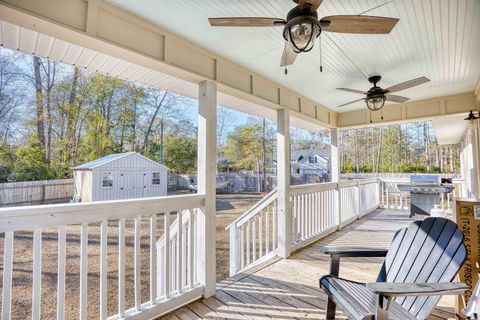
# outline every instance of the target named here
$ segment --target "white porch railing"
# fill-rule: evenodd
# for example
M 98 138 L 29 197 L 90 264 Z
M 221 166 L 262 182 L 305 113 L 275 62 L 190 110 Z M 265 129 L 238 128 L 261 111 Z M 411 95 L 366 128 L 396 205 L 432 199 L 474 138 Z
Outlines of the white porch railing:
M 293 223 L 292 228 L 292 252 L 327 235 L 376 209 L 379 205 L 378 188 L 378 183 L 377 179 L 366 179 L 362 180 L 334 183 L 326 183 L 292 186 L 291 189 L 291 199 Z
M 408 184 L 411 180 L 408 178 L 391 178 L 379 177 L 380 187 L 380 208 L 399 210 L 410 210 L 410 195 L 408 191 L 400 191 L 398 188 L 398 184 Z M 442 193 L 442 199 L 441 203 L 442 209 L 451 210 L 453 207 L 453 199 L 466 196 L 466 192 L 465 181 L 462 179 L 453 179 L 452 182 L 455 188 L 452 193 L 444 195 Z
M 292 238 L 291 249 L 294 251 L 319 239 L 374 210 L 379 207 L 379 191 L 377 178 L 335 183 L 325 183 L 291 186 L 290 199 L 292 222 L 291 228 Z M 230 274 L 233 275 L 255 266 L 275 256 L 277 245 L 278 208 L 277 204 L 278 192 L 274 190 L 226 228 L 230 231 Z
M 229 232 L 230 256 L 230 275 L 232 276 L 247 268 L 253 267 L 275 256 L 278 243 L 277 239 L 278 223 L 278 215 L 277 211 L 278 205 L 278 190 L 275 188 L 261 200 L 226 228 Z
M 79 319 L 87 319 L 88 272 L 99 272 L 88 268 L 89 225 L 100 225 L 100 244 L 99 297 L 100 305 L 98 318 L 103 319 L 151 319 L 203 295 L 204 285 L 198 281 L 200 277 L 195 262 L 201 258 L 195 247 L 198 231 L 195 225 L 197 210 L 204 206 L 205 197 L 201 195 L 176 196 L 88 203 L 22 207 L 0 209 L 0 233 L 4 234 L 2 312 L 2 319 L 12 319 L 12 284 L 13 258 L 16 240 L 15 233 L 21 231 L 33 231 L 32 319 L 40 319 L 42 300 L 41 281 L 42 269 L 42 229 L 54 227 L 58 229 L 58 270 L 47 270 L 57 274 L 57 309 L 51 311 L 59 319 L 65 319 L 66 265 L 67 227 L 74 225 L 80 226 L 80 257 L 79 286 L 76 290 L 79 298 Z M 108 266 L 108 273 L 115 271 L 118 275 L 118 281 L 115 289 L 118 293 L 118 302 L 115 314 L 107 314 L 107 250 L 111 245 L 118 246 L 118 267 Z M 149 274 L 141 274 L 141 229 L 142 219 L 149 222 L 149 253 L 148 258 Z M 126 273 L 126 269 L 133 269 L 134 277 L 134 291 L 127 294 L 134 294 L 134 306 L 126 309 Z M 133 239 L 134 250 L 133 261 L 126 259 L 126 224 L 129 220 L 134 222 Z M 166 247 L 161 253 L 164 266 L 157 266 L 156 244 L 159 231 L 163 229 L 163 239 L 176 245 Z M 176 221 L 178 229 L 174 236 L 170 236 L 171 219 L 177 220 L 185 215 L 176 213 L 184 211 L 189 216 L 188 225 Z M 118 244 L 109 243 L 107 233 L 113 229 L 118 235 Z M 141 291 L 147 285 L 149 289 L 149 297 L 146 301 L 142 300 Z M 162 287 L 156 287 L 161 278 Z

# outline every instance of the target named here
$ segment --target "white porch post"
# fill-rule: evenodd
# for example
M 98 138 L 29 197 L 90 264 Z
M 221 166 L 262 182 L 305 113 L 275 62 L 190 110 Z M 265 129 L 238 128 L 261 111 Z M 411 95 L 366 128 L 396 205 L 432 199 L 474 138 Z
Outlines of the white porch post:
M 199 84 L 198 109 L 198 194 L 205 195 L 205 206 L 199 211 L 198 218 L 198 231 L 197 238 L 199 251 L 198 252 L 197 266 L 198 280 L 203 283 L 205 288 L 204 297 L 207 298 L 215 294 L 216 280 L 216 241 L 215 237 L 216 229 L 215 225 L 216 221 L 216 205 L 215 201 L 216 195 L 216 118 L 217 87 L 215 82 L 205 81 Z
M 340 154 L 338 150 L 339 142 L 339 134 L 338 129 L 334 128 L 330 129 L 331 135 L 331 159 L 330 163 L 331 181 L 334 182 L 339 182 L 340 180 Z
M 335 195 L 336 213 L 335 215 L 338 228 L 340 228 L 341 224 L 341 190 L 339 182 L 340 182 L 340 156 L 338 148 L 339 144 L 339 133 L 337 128 L 333 128 L 330 130 L 331 134 L 331 154 L 330 165 L 331 181 L 337 183 L 337 187 Z
M 277 110 L 277 172 L 278 204 L 278 255 L 282 257 L 287 257 L 291 254 L 292 224 L 292 213 L 290 203 L 290 177 L 291 169 L 290 146 L 290 126 L 289 111 L 285 109 Z

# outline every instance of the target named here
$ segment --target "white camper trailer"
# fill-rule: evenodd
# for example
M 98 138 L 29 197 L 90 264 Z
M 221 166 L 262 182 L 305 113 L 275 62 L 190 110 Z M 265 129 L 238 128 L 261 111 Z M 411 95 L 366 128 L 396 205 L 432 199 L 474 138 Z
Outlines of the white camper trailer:
M 74 168 L 74 202 L 85 202 L 124 199 L 163 196 L 167 196 L 167 188 L 168 168 L 135 152 L 113 154 L 81 165 Z

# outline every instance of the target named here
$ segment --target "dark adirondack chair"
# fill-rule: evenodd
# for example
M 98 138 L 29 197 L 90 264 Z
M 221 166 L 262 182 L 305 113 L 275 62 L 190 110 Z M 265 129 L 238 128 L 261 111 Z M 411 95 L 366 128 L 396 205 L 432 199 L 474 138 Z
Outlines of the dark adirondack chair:
M 322 252 L 331 256 L 330 275 L 323 276 L 320 280 L 320 287 L 328 294 L 327 319 L 334 319 L 336 305 L 340 308 L 349 319 L 374 319 L 379 320 L 396 319 L 400 320 L 413 319 L 426 319 L 439 301 L 442 295 L 454 295 L 463 293 L 467 288 L 465 284 L 452 282 L 465 260 L 467 255 L 466 249 L 463 243 L 464 236 L 455 223 L 447 219 L 430 217 L 420 221 L 415 221 L 408 227 L 397 231 L 388 250 L 353 248 L 322 248 Z M 339 263 L 341 257 L 386 257 L 375 283 L 360 283 L 338 277 Z

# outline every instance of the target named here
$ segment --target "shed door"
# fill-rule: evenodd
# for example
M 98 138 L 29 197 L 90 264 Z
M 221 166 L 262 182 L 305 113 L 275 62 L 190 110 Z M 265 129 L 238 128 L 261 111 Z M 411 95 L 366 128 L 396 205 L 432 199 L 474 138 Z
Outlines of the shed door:
M 121 179 L 120 198 L 124 199 L 133 198 L 140 198 L 144 196 L 144 192 L 146 179 L 146 173 L 142 172 L 121 172 Z

